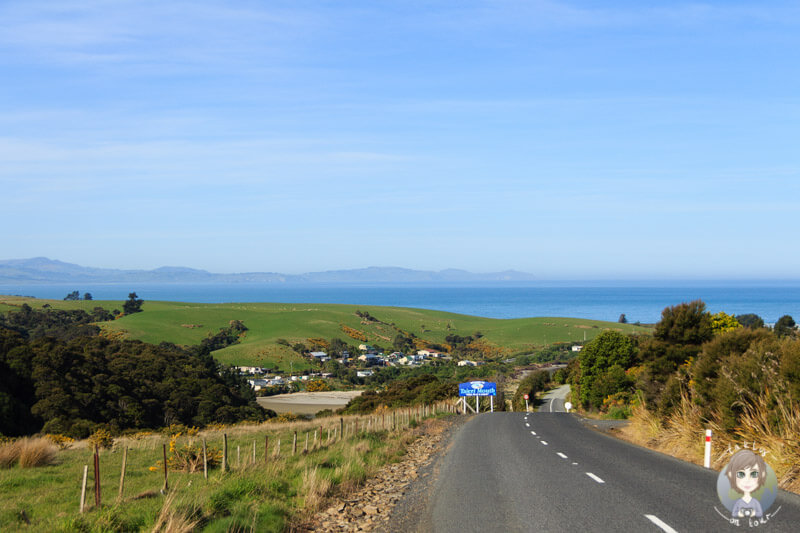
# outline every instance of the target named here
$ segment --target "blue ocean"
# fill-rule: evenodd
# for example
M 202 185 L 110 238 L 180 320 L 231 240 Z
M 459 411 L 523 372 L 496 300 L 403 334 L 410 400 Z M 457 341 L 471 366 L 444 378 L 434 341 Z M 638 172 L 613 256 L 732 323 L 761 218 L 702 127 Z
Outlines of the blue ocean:
M 615 321 L 624 313 L 629 322 L 655 323 L 665 307 L 698 299 L 704 300 L 710 312 L 724 311 L 730 314 L 755 313 L 771 324 L 786 313 L 800 319 L 800 282 L 728 283 L 688 283 L 678 284 L 658 283 L 626 284 L 577 282 L 544 284 L 459 286 L 423 285 L 378 285 L 368 286 L 320 285 L 283 285 L 260 283 L 205 284 L 201 283 L 57 284 L 0 284 L 0 294 L 32 296 L 39 298 L 60 299 L 72 291 L 89 292 L 98 300 L 125 300 L 131 291 L 144 300 L 154 300 L 209 303 L 254 302 L 307 303 L 329 303 L 407 307 L 430 309 L 494 318 L 553 317 L 571 317 Z

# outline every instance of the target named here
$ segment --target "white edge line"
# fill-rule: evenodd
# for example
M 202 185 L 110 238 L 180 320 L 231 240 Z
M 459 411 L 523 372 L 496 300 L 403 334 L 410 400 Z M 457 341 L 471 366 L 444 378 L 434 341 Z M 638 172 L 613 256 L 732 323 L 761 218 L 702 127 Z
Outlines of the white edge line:
M 667 533 L 677 533 L 677 531 L 654 515 L 647 515 L 643 515 Z
M 561 452 L 557 452 L 557 455 L 562 458 L 565 459 L 569 458 L 564 454 Z
M 601 483 L 606 483 L 602 479 L 590 472 L 586 472 L 587 477 L 588 476 L 597 482 L 603 484 Z
M 535 431 L 531 431 L 530 433 L 535 436 L 536 436 L 536 432 Z

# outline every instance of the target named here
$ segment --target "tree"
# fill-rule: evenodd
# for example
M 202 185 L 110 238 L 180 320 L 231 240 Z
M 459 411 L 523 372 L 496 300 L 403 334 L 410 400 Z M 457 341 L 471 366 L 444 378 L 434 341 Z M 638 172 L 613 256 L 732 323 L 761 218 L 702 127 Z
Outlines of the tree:
M 69 301 L 74 300 L 78 300 L 80 299 L 80 295 L 79 291 L 73 291 L 65 296 L 62 300 Z
M 123 312 L 127 315 L 143 311 L 141 308 L 144 300 L 138 299 L 137 293 L 133 292 L 129 294 L 128 300 L 124 302 L 123 307 Z
M 796 324 L 793 318 L 789 315 L 784 315 L 778 319 L 774 326 L 773 330 L 778 337 L 794 336 L 796 330 Z
M 87 301 L 89 301 L 93 300 L 92 294 L 88 292 L 86 292 L 83 299 Z
M 618 322 L 623 324 L 627 324 L 628 322 L 628 321 L 625 314 L 624 313 L 619 316 Z
M 656 326 L 654 333 L 656 339 L 676 344 L 683 344 L 700 345 L 709 340 L 713 337 L 712 323 L 710 314 L 705 309 L 705 303 L 700 300 L 696 300 L 689 303 L 682 303 L 678 305 L 665 308 L 662 312 L 662 319 Z
M 756 314 L 750 313 L 746 314 L 737 315 L 736 319 L 742 326 L 747 328 L 756 329 L 765 327 L 764 321 L 761 317 Z
M 605 331 L 586 345 L 580 353 L 579 359 L 581 376 L 580 381 L 580 400 L 583 405 L 588 406 L 600 407 L 596 401 L 597 395 L 593 390 L 596 380 L 616 365 L 624 372 L 633 362 L 635 351 L 634 343 L 631 338 L 616 331 Z

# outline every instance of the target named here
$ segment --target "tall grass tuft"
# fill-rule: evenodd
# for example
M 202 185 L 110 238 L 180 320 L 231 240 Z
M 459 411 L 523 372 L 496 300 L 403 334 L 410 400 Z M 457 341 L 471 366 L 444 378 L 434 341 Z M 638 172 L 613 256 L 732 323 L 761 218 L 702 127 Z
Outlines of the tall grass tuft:
M 704 423 L 700 407 L 689 399 L 688 394 L 684 391 L 681 395 L 681 402 L 668 417 L 659 438 L 661 450 L 671 455 L 685 460 L 697 462 L 703 457 L 704 449 Z
M 8 468 L 18 463 L 20 467 L 25 468 L 44 466 L 55 464 L 58 448 L 48 439 L 44 437 L 36 438 L 26 437 L 0 447 L 0 467 Z
M 652 446 L 657 442 L 662 430 L 661 422 L 658 416 L 647 409 L 644 402 L 641 398 L 632 408 L 632 414 L 629 420 L 629 424 L 621 429 L 622 434 L 634 442 L 640 444 L 647 446 Z
M 175 508 L 175 499 L 177 491 L 173 490 L 167 495 L 154 525 L 151 531 L 153 533 L 190 533 L 196 529 L 200 521 L 187 516 Z
M 9 468 L 16 464 L 19 458 L 21 442 L 17 440 L 0 445 L 0 468 Z
M 743 411 L 739 419 L 739 425 L 733 432 L 739 442 L 750 443 L 761 449 L 766 451 L 765 459 L 775 471 L 780 487 L 791 491 L 800 492 L 800 406 L 791 399 L 780 395 L 772 395 L 764 392 L 743 404 Z
M 304 472 L 302 480 L 302 492 L 305 496 L 304 505 L 305 509 L 313 512 L 318 510 L 325 501 L 330 492 L 333 483 L 328 479 L 324 478 L 319 472 L 317 467 L 311 468 L 307 467 Z

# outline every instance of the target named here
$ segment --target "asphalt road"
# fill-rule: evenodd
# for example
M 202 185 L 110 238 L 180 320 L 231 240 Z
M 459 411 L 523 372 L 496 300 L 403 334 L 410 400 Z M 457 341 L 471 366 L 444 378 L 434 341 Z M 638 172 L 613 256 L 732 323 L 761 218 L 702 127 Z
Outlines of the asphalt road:
M 743 518 L 738 526 L 729 523 L 729 515 L 716 496 L 717 473 L 622 441 L 584 427 L 572 414 L 539 412 L 535 413 L 487 413 L 476 416 L 461 428 L 441 462 L 420 532 L 591 532 L 620 531 L 641 532 L 734 531 L 755 529 Z M 762 531 L 800 532 L 800 497 L 780 491 L 777 500 L 766 512 L 775 515 L 756 528 Z
M 570 390 L 570 385 L 563 385 L 547 392 L 542 397 L 542 402 L 538 410 L 541 412 L 566 412 L 565 407 L 566 398 Z

